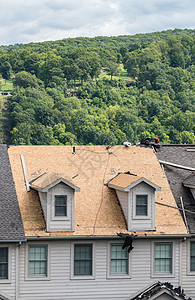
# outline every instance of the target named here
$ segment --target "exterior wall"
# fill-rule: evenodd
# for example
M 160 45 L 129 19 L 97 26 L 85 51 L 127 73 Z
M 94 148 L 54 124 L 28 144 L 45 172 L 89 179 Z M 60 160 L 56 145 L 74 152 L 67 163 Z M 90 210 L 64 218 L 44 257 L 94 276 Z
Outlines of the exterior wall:
M 187 240 L 182 242 L 182 287 L 185 291 L 186 296 L 190 297 L 194 300 L 195 298 L 195 272 L 190 272 L 190 241 L 195 241 L 195 237 L 194 239 L 189 239 Z
M 1 242 L 0 247 L 7 247 L 9 248 L 8 253 L 8 278 L 9 276 L 8 280 L 4 279 L 0 280 L 0 294 L 1 294 L 11 300 L 14 299 L 12 300 L 16 299 L 16 295 L 17 291 L 16 286 L 16 263 L 17 249 L 17 245 L 12 243 L 13 244 L 4 243 L 6 244 L 2 243 Z
M 39 196 L 43 212 L 46 223 L 47 223 L 47 193 L 39 192 Z
M 127 223 L 128 221 L 128 193 L 126 192 L 116 190 L 117 196 L 120 202 L 122 209 L 123 212 Z
M 63 183 L 59 183 L 48 191 L 47 196 L 47 231 L 74 231 L 74 225 L 73 227 L 74 221 L 74 190 L 68 186 Z M 67 217 L 55 217 L 55 195 L 67 195 Z
M 150 230 L 155 229 L 155 213 L 154 209 L 155 209 L 154 205 L 155 199 L 155 193 L 153 188 L 147 184 L 143 182 L 132 188 L 129 192 L 129 207 L 128 226 L 128 230 Z M 136 195 L 140 195 L 138 194 L 147 194 L 148 196 L 148 216 L 135 216 L 135 201 Z
M 152 274 L 152 249 L 154 241 L 164 241 L 166 240 L 139 239 L 135 239 L 133 246 L 135 247 L 130 253 L 130 272 L 128 277 L 118 276 L 114 278 L 109 277 L 109 273 L 108 269 L 109 265 L 108 258 L 109 256 L 108 251 L 110 243 L 123 243 L 123 239 L 116 239 L 112 240 L 68 240 L 29 242 L 20 246 L 20 274 L 19 278 L 20 284 L 20 293 L 19 300 L 31 300 L 38 299 L 42 300 L 59 299 L 109 299 L 114 299 L 127 300 L 143 288 L 152 284 L 157 281 L 166 281 L 170 282 L 177 288 L 180 284 L 179 277 L 180 265 L 180 240 L 168 240 L 174 244 L 173 250 L 174 254 L 173 262 L 174 275 L 153 277 Z M 79 278 L 75 279 L 71 275 L 71 270 L 73 266 L 73 244 L 76 243 L 93 243 L 94 253 L 94 278 L 86 279 Z M 48 256 L 49 266 L 49 277 L 44 279 L 36 278 L 30 279 L 28 276 L 27 248 L 29 244 L 35 244 L 35 243 L 48 245 L 49 252 Z

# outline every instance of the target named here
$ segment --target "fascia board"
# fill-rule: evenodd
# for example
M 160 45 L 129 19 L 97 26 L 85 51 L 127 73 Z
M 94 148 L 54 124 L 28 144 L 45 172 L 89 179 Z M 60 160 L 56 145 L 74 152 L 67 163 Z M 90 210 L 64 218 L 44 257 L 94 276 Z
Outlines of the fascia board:
M 195 188 L 195 184 L 187 184 L 183 183 L 184 186 L 187 187 L 194 189 Z
M 139 184 L 139 183 L 144 182 L 152 187 L 157 191 L 161 191 L 161 188 L 155 184 L 151 182 L 143 177 L 141 178 L 124 189 L 124 191 L 128 191 L 127 192 L 132 188 Z
M 65 184 L 73 189 L 74 189 L 75 192 L 80 192 L 80 188 L 71 183 L 63 178 L 59 178 L 59 179 L 47 186 L 48 187 L 42 188 L 34 186 L 33 189 L 34 189 L 41 192 L 48 192 L 48 190 L 52 188 L 61 182 Z
M 108 183 L 108 187 L 111 188 L 116 189 L 114 190 L 125 191 L 125 188 L 111 184 Z

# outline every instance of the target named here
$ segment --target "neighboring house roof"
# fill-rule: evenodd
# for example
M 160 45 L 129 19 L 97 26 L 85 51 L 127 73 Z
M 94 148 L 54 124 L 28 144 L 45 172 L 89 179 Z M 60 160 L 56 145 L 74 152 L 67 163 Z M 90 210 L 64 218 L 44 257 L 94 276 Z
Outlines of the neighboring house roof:
M 121 173 L 120 173 L 108 182 L 108 187 L 114 188 L 119 190 L 126 191 L 130 190 L 133 187 L 137 185 L 142 182 L 144 182 L 152 187 L 156 190 L 160 191 L 160 187 L 159 187 L 155 184 L 145 178 L 139 176 L 135 176 L 135 174 Z
M 158 281 L 145 289 L 141 292 L 135 296 L 132 297 L 128 300 L 145 300 L 149 299 L 153 300 L 158 299 L 174 299 L 181 300 L 179 299 L 187 300 L 191 300 L 191 298 L 187 298 L 183 290 L 181 290 L 181 287 L 175 288 L 174 288 L 172 284 L 168 283 L 169 282 L 162 283 Z
M 0 241 L 21 241 L 25 240 L 25 238 L 23 226 L 17 197 L 13 180 L 9 159 L 7 151 L 7 145 L 0 145 Z
M 14 178 L 25 231 L 27 237 L 40 236 L 117 236 L 117 232 L 127 232 L 125 219 L 118 201 L 115 190 L 108 187 L 107 183 L 120 172 L 130 172 L 144 178 L 161 188 L 161 191 L 156 191 L 156 201 L 162 203 L 177 207 L 166 178 L 155 154 L 152 149 L 148 148 L 132 146 L 133 147 L 117 146 L 76 146 L 74 150 L 72 146 L 13 146 L 9 148 L 9 154 Z M 25 163 L 29 182 L 43 174 L 64 174 L 64 178 L 75 186 L 80 188 L 80 192 L 75 194 L 75 232 L 45 232 L 45 222 L 42 211 L 40 202 L 37 191 L 33 190 L 27 193 L 20 157 L 22 153 Z M 187 231 L 179 211 L 171 209 L 168 207 L 155 204 L 155 231 L 137 232 L 137 234 L 144 235 L 145 233 L 149 235 L 155 235 L 168 234 L 172 235 L 179 234 L 187 234 Z M 39 179 L 36 180 L 32 184 L 37 184 Z
M 183 182 L 183 184 L 184 186 L 195 187 L 195 174 L 192 174 L 188 176 Z
M 172 191 L 176 201 L 179 208 L 182 208 L 181 201 L 181 196 L 183 201 L 184 205 L 187 222 L 189 227 L 190 233 L 195 233 L 195 201 L 189 187 L 186 187 L 187 183 L 195 185 L 194 178 L 195 180 L 194 171 L 190 170 L 195 168 L 195 145 L 162 145 L 161 148 L 157 149 L 157 155 L 158 159 L 178 165 L 183 167 L 187 167 L 186 169 L 184 168 L 164 164 L 164 169 L 170 185 Z

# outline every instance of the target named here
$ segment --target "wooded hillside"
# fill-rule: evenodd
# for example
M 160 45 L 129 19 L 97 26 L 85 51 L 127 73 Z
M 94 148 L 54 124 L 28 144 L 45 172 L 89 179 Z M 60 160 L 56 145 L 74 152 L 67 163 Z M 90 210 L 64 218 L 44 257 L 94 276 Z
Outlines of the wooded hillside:
M 0 47 L 0 73 L 5 80 L 13 80 L 12 96 L 9 96 L 4 104 L 8 112 L 11 138 L 10 143 L 20 144 L 120 144 L 126 140 L 136 144 L 141 138 L 159 136 L 161 143 L 194 143 L 195 117 L 195 31 L 174 29 L 158 33 L 143 34 L 131 36 L 84 38 L 68 39 L 52 42 L 34 43 Z

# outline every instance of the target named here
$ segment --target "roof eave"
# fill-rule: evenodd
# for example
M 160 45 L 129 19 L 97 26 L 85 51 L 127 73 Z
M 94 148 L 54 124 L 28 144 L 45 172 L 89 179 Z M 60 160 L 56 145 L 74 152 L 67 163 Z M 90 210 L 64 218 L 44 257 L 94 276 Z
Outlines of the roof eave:
M 33 185 L 35 186 L 31 186 L 31 188 L 36 190 L 40 192 L 48 192 L 48 190 L 52 188 L 58 184 L 62 182 L 63 183 L 70 187 L 76 192 L 80 192 L 80 188 L 71 183 L 63 178 L 59 178 L 59 179 L 55 181 L 49 185 L 44 188 L 38 187 L 40 186 Z

